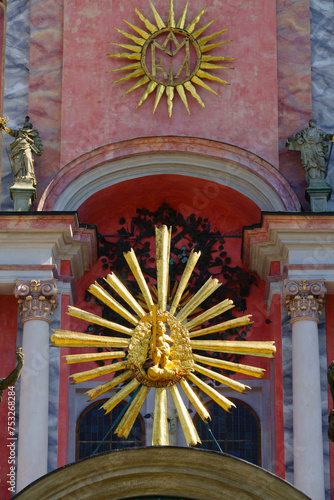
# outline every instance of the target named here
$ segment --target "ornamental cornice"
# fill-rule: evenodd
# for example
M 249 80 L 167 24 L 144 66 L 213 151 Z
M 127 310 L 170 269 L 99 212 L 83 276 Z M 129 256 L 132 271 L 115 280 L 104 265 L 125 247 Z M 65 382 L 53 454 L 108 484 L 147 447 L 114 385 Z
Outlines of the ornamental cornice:
M 17 281 L 14 293 L 18 300 L 18 304 L 23 323 L 29 320 L 44 320 L 49 322 L 53 313 L 52 311 L 58 306 L 58 290 L 56 284 L 56 280 L 43 281 L 37 280 L 32 280 L 30 281 Z
M 291 317 L 291 323 L 302 319 L 318 321 L 318 317 L 321 313 L 324 303 L 325 295 L 327 291 L 324 284 L 324 280 L 314 280 L 310 281 L 306 280 L 295 281 L 285 280 L 283 294 L 285 308 L 289 311 L 288 313 Z

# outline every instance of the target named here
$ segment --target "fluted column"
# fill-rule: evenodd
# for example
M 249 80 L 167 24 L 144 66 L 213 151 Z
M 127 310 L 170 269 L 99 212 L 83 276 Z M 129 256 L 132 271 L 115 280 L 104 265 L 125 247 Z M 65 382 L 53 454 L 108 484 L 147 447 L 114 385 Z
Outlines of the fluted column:
M 303 280 L 298 282 L 292 281 L 285 281 L 284 293 L 285 305 L 291 317 L 292 333 L 292 369 L 293 391 L 293 442 L 294 464 L 294 485 L 314 500 L 325 500 L 323 452 L 321 402 L 320 367 L 318 333 L 318 317 L 323 306 L 326 291 L 323 280 L 309 281 Z
M 19 413 L 18 455 L 17 492 L 39 477 L 47 473 L 48 443 L 49 355 L 49 332 L 50 318 L 57 305 L 57 296 L 58 292 L 55 281 L 42 282 L 37 280 L 17 282 L 14 292 L 17 298 L 23 325 L 23 350 L 25 357 L 25 364 L 21 375 Z

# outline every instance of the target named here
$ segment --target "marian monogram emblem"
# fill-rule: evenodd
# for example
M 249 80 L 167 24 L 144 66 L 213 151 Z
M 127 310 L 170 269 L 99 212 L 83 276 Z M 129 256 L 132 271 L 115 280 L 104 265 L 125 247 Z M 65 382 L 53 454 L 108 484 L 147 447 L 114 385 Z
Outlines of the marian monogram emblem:
M 201 63 L 201 53 L 198 45 L 195 39 L 189 34 L 183 30 L 172 28 L 166 28 L 153 34 L 146 42 L 143 48 L 141 61 L 144 70 L 148 77 L 159 84 L 171 86 L 181 85 L 190 80 L 197 72 Z
M 169 15 L 167 25 L 162 19 L 150 0 L 150 4 L 155 20 L 155 25 L 135 8 L 135 10 L 146 29 L 141 28 L 129 22 L 125 21 L 137 34 L 137 36 L 115 28 L 120 34 L 131 40 L 135 44 L 111 43 L 128 51 L 109 55 L 113 57 L 129 59 L 132 63 L 110 71 L 121 71 L 128 72 L 128 74 L 112 83 L 119 83 L 135 78 L 139 78 L 131 88 L 126 91 L 124 95 L 137 89 L 146 86 L 143 94 L 136 107 L 138 107 L 155 91 L 154 113 L 164 93 L 166 92 L 169 118 L 172 116 L 174 93 L 175 89 L 190 115 L 187 98 L 188 92 L 204 109 L 205 105 L 197 91 L 198 86 L 218 95 L 216 91 L 204 81 L 209 80 L 229 85 L 228 82 L 212 74 L 211 70 L 227 70 L 232 68 L 228 66 L 220 66 L 217 62 L 234 60 L 233 58 L 217 55 L 210 55 L 206 53 L 231 41 L 209 43 L 228 29 L 224 29 L 217 32 L 212 32 L 202 37 L 202 33 L 210 28 L 214 21 L 210 22 L 202 27 L 195 29 L 206 9 L 202 9 L 190 23 L 186 24 L 188 1 L 179 19 L 175 19 L 173 0 L 169 1 Z

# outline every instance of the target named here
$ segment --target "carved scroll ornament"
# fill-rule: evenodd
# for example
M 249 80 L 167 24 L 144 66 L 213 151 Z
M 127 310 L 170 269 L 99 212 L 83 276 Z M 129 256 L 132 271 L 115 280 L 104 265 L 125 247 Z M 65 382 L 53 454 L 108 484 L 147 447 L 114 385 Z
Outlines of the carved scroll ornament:
M 50 322 L 50 318 L 53 314 L 53 310 L 57 307 L 58 303 L 57 294 L 58 296 L 58 291 L 55 280 L 53 281 L 44 282 L 37 280 L 32 280 L 30 281 L 23 281 L 17 282 L 14 292 L 15 295 L 18 300 L 18 303 L 23 322 L 34 319 L 41 319 Z
M 283 294 L 285 301 L 285 306 L 291 317 L 291 322 L 302 319 L 312 319 L 318 321 L 318 317 L 321 313 L 321 309 L 323 308 L 325 295 L 327 290 L 324 285 L 324 280 L 318 280 L 310 281 L 306 280 L 294 281 L 287 281 L 286 279 Z

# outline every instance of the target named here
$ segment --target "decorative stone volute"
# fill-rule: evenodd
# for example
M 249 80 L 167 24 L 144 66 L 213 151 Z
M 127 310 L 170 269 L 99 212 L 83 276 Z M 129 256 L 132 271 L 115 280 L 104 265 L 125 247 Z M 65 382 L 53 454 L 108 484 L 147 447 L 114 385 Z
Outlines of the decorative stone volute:
M 45 320 L 50 323 L 50 318 L 53 314 L 52 310 L 56 308 L 58 304 L 58 290 L 56 284 L 56 280 L 45 281 L 35 280 L 29 281 L 17 281 L 14 293 L 18 301 L 21 317 L 22 315 L 22 322 L 35 319 Z
M 324 285 L 324 280 L 314 280 L 310 281 L 306 280 L 294 281 L 285 280 L 283 294 L 285 303 L 284 304 L 291 317 L 291 324 L 295 321 L 305 319 L 318 321 L 318 317 L 321 313 L 321 309 L 323 308 L 325 295 L 327 291 Z

